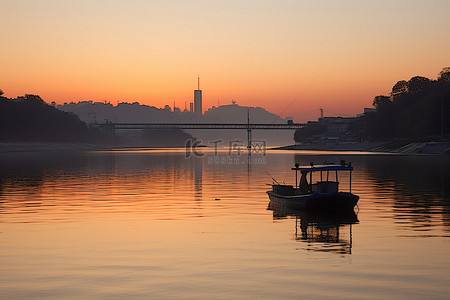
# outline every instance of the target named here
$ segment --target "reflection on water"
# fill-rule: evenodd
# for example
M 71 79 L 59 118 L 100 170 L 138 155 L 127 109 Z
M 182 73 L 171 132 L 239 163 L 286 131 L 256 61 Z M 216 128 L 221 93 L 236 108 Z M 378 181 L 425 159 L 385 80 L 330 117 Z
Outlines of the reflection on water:
M 201 158 L 199 158 L 195 157 L 194 159 L 193 157 L 194 163 L 194 168 L 195 188 L 195 192 L 196 198 L 201 200 L 202 192 L 202 185 L 203 177 L 202 179 L 203 169 L 203 162 Z
M 448 236 L 449 226 L 448 227 L 450 196 L 449 192 L 450 186 L 450 165 L 448 156 L 429 156 L 427 157 L 415 156 L 409 157 L 380 157 L 366 161 L 367 178 L 380 190 L 377 202 L 380 203 L 387 200 L 391 208 L 391 213 L 384 216 L 384 217 L 393 219 L 397 227 L 407 230 L 412 228 L 416 233 L 405 233 L 409 235 L 433 236 L 432 227 L 439 226 L 448 232 L 443 234 Z
M 269 201 L 268 210 L 272 210 L 274 220 L 280 220 L 290 218 L 295 218 L 295 240 L 307 243 L 306 251 L 313 251 L 331 252 L 341 254 L 352 254 L 352 224 L 356 224 L 358 221 L 357 215 L 353 209 L 335 212 L 312 210 L 290 209 Z
M 448 255 L 450 231 L 450 160 L 448 156 L 403 156 L 313 152 L 269 151 L 262 163 L 249 165 L 247 155 L 235 156 L 231 163 L 211 163 L 214 152 L 205 150 L 206 157 L 185 159 L 184 149 L 160 149 L 154 150 L 94 152 L 90 153 L 12 153 L 0 155 L 0 275 L 0 299 L 55 298 L 134 298 L 224 298 L 339 298 L 346 299 L 375 298 L 447 298 L 450 260 Z M 316 215 L 268 207 L 269 200 L 265 192 L 274 177 L 278 182 L 293 183 L 295 174 L 289 169 L 295 164 L 338 162 L 343 158 L 354 165 L 352 191 L 360 197 L 358 215 Z M 347 186 L 346 178 L 342 178 L 342 185 Z M 219 157 L 228 155 L 219 151 Z

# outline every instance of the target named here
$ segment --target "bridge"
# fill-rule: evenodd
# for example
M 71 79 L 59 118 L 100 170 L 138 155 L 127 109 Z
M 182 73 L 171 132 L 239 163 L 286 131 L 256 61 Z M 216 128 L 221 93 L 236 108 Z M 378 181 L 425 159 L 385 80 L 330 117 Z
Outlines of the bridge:
M 123 130 L 130 129 L 134 130 L 141 129 L 231 129 L 254 130 L 294 130 L 302 128 L 306 126 L 305 124 L 294 123 L 278 124 L 250 124 L 246 123 L 242 124 L 232 124 L 201 123 L 114 123 L 106 122 L 108 123 L 97 124 L 97 126 L 109 129 L 118 130 Z
M 306 124 L 288 122 L 284 124 L 244 123 L 229 123 L 231 124 L 223 123 L 219 124 L 215 123 L 115 123 L 108 122 L 104 123 L 99 123 L 94 125 L 110 133 L 111 138 L 114 130 L 131 130 L 154 129 L 208 129 L 247 130 L 247 140 L 248 144 L 247 148 L 251 148 L 251 134 L 252 130 L 296 130 L 305 127 Z

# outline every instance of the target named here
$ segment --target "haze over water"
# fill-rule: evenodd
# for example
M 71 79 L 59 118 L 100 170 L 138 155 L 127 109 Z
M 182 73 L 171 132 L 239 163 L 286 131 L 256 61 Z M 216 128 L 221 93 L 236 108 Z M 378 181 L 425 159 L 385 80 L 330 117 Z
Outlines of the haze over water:
M 0 299 L 90 299 L 94 298 L 213 299 L 257 298 L 276 299 L 318 298 L 351 299 L 407 298 L 412 299 L 443 299 L 448 298 L 450 233 L 450 160 L 448 156 L 415 156 L 381 155 L 323 152 L 268 151 L 267 156 L 253 154 L 253 164 L 247 165 L 247 154 L 232 154 L 233 160 L 222 163 L 228 152 L 203 150 L 207 156 L 185 158 L 185 150 L 161 149 L 155 150 L 98 152 L 71 154 L 21 153 L 1 154 L 0 162 Z M 274 178 L 279 182 L 294 183 L 294 173 L 289 169 L 297 162 L 303 164 L 350 160 L 354 166 L 352 192 L 361 197 L 355 215 L 337 217 L 297 215 L 284 211 L 268 209 L 269 200 L 265 192 Z M 345 189 L 349 182 L 343 177 L 340 184 Z

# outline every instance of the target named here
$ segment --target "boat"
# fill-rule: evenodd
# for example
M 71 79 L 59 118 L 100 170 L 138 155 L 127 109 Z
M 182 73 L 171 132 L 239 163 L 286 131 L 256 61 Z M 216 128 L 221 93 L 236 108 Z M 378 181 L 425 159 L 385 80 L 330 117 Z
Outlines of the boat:
M 347 163 L 342 160 L 340 164 L 331 164 L 315 165 L 312 163 L 307 166 L 300 166 L 297 163 L 292 170 L 295 170 L 295 185 L 279 184 L 274 178 L 274 184 L 272 184 L 272 190 L 267 191 L 270 201 L 286 207 L 301 209 L 319 209 L 335 211 L 336 210 L 344 210 L 353 209 L 358 202 L 359 196 L 352 194 L 351 189 L 351 177 L 353 169 L 351 163 Z M 349 192 L 340 191 L 339 186 L 339 173 L 349 173 Z M 301 176 L 298 182 L 298 175 L 299 171 Z M 313 179 L 318 180 L 313 184 Z M 329 178 L 334 176 L 335 180 Z

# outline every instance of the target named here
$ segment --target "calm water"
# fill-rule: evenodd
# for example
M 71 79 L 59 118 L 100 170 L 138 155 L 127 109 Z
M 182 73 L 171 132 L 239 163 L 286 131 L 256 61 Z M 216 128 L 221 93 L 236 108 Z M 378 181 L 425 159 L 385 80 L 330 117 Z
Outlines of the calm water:
M 1 154 L 0 160 L 0 299 L 122 299 L 126 298 L 165 299 L 297 299 L 301 298 L 364 299 L 394 298 L 399 299 L 448 299 L 450 288 L 450 157 L 441 156 L 353 155 L 349 153 L 269 152 L 265 158 L 260 154 L 252 156 L 253 162 L 249 166 L 246 155 L 233 155 L 232 161 L 226 161 L 228 152 L 208 152 L 204 158 L 191 157 L 186 160 L 184 150 L 122 151 L 70 154 L 35 153 Z M 266 191 L 272 178 L 292 184 L 295 176 L 290 169 L 296 161 L 301 164 L 336 162 L 342 159 L 352 162 L 354 166 L 352 191 L 361 197 L 357 214 L 341 216 L 322 216 L 269 209 Z M 345 187 L 348 183 L 343 177 L 341 185 Z

